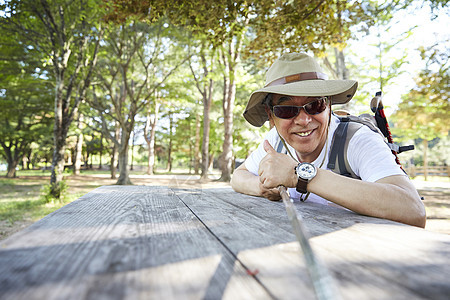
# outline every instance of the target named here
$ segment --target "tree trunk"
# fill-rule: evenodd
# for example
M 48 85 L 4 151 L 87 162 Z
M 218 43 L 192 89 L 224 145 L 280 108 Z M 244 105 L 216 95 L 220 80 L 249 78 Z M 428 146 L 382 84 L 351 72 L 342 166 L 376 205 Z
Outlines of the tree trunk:
M 233 91 L 229 91 L 233 94 L 228 95 L 228 100 L 223 104 L 229 107 L 224 108 L 225 113 L 224 118 L 224 125 L 225 129 L 224 136 L 223 151 L 221 157 L 221 170 L 222 172 L 220 180 L 223 181 L 230 181 L 231 177 L 232 169 L 233 142 L 232 132 L 233 130 L 233 112 L 234 102 L 235 88 L 235 84 L 233 84 Z
M 226 182 L 231 181 L 233 148 L 233 139 L 232 135 L 233 127 L 233 114 L 236 91 L 235 74 L 235 67 L 238 56 L 236 56 L 232 48 L 232 44 L 229 47 L 228 53 L 223 53 L 224 75 L 224 91 L 223 100 L 224 130 L 224 140 L 222 148 L 222 153 L 219 159 L 219 165 L 222 173 L 219 180 Z
M 155 156 L 155 138 L 156 128 L 152 126 L 150 132 L 149 140 L 148 145 L 148 162 L 147 175 L 152 175 L 154 174 Z
M 84 134 L 80 133 L 77 138 L 77 141 L 75 149 L 75 155 L 73 167 L 74 167 L 74 175 L 79 175 L 80 173 L 81 166 L 82 162 L 82 151 L 83 139 L 83 135 Z
M 54 148 L 52 157 L 51 172 L 50 184 L 51 190 L 50 192 L 52 196 L 59 199 L 60 195 L 59 183 L 63 181 L 63 175 L 65 160 L 65 153 L 67 130 L 68 123 L 64 116 L 67 114 L 65 107 L 63 109 L 63 104 L 65 101 L 63 94 L 64 86 L 63 78 L 63 74 L 57 74 L 57 79 L 55 99 L 55 109 L 54 132 Z
M 51 188 L 51 193 L 55 198 L 59 199 L 61 195 L 59 185 L 63 181 L 63 176 L 65 160 L 65 136 L 55 135 L 55 148 L 53 152 L 51 170 L 51 178 L 50 182 Z
M 26 168 L 26 166 L 28 158 L 27 157 L 25 153 L 22 157 L 21 161 L 22 163 L 22 170 L 25 170 Z
M 346 66 L 345 60 L 345 56 L 343 50 L 339 50 L 338 48 L 334 48 L 335 60 L 334 68 L 333 66 L 330 62 L 326 56 L 324 59 L 324 63 L 328 70 L 332 73 L 333 77 L 334 78 L 340 80 L 345 80 L 349 79 L 349 72 Z M 347 103 L 342 106 L 343 111 L 349 109 L 350 104 L 348 103 Z
M 110 169 L 111 179 L 116 179 L 117 177 L 117 172 L 118 156 L 118 152 L 117 147 L 114 143 L 112 150 L 111 158 Z
M 155 144 L 156 128 L 158 121 L 158 117 L 160 105 L 157 100 L 159 100 L 155 96 L 155 108 L 153 116 L 150 115 L 150 108 L 147 116 L 147 120 L 146 125 L 144 129 L 144 136 L 148 146 L 148 162 L 147 175 L 154 175 L 155 155 Z
M 59 78 L 57 85 L 55 99 L 55 110 L 54 133 L 54 147 L 51 166 L 50 189 L 50 194 L 55 198 L 59 199 L 61 195 L 60 184 L 63 179 L 63 175 L 65 160 L 66 140 L 68 127 L 71 123 L 66 119 L 67 115 L 67 111 L 63 105 L 65 101 L 63 98 L 64 83 L 62 78 Z
M 201 165 L 201 180 L 207 179 L 209 162 L 209 144 L 210 122 L 210 111 L 212 99 L 213 86 L 214 82 L 212 78 L 208 75 L 213 69 L 213 58 L 211 58 L 211 62 L 209 65 L 207 62 L 207 57 L 204 52 L 206 48 L 205 44 L 203 42 L 199 57 L 200 59 L 203 71 L 203 80 L 200 80 L 197 75 L 199 73 L 195 71 L 191 62 L 189 65 L 193 76 L 196 82 L 196 86 L 198 90 L 202 96 L 203 110 L 203 135 L 201 155 L 202 160 Z
M 155 156 L 154 142 L 150 142 L 148 145 L 148 160 L 147 171 L 147 175 L 152 175 L 154 174 Z
M 99 170 L 102 169 L 102 157 L 104 145 L 103 144 L 103 131 L 101 131 L 100 144 L 100 149 L 99 160 L 99 164 L 98 168 Z
M 83 139 L 82 126 L 81 126 L 84 117 L 82 113 L 81 115 L 80 113 L 78 121 L 78 125 L 79 135 L 77 136 L 77 140 L 75 148 L 75 154 L 73 166 L 73 170 L 74 175 L 80 175 L 82 152 Z
M 84 165 L 85 169 L 89 169 L 89 161 L 91 153 L 87 150 L 86 153 L 86 155 L 84 159 Z
M 113 146 L 111 158 L 111 163 L 110 167 L 111 175 L 111 179 L 116 179 L 117 177 L 116 173 L 117 173 L 118 153 L 118 147 L 116 143 L 113 143 Z M 119 140 L 120 131 L 120 127 L 118 122 L 116 122 L 115 127 L 115 134 L 114 138 L 117 140 Z
M 204 94 L 203 105 L 203 131 L 202 152 L 202 156 L 201 175 L 201 179 L 207 179 L 208 175 L 209 159 L 209 145 L 210 123 L 210 112 L 212 97 L 212 93 L 207 94 L 209 95 Z M 212 88 L 212 81 L 210 84 L 210 92 Z
M 131 143 L 132 141 L 131 148 L 131 159 L 130 170 L 133 170 L 134 168 L 134 150 L 135 136 L 134 129 L 131 133 Z
M 343 52 L 343 50 L 339 50 L 338 48 L 334 48 L 336 60 L 335 67 L 336 65 L 336 72 L 337 74 L 339 79 L 346 80 L 348 79 L 349 75 L 348 69 L 346 67 L 345 60 L 345 56 Z
M 194 156 L 194 172 L 197 176 L 199 174 L 200 164 L 200 136 L 201 126 L 200 117 L 198 113 L 196 113 L 196 117 L 195 134 Z
M 15 178 L 16 176 L 16 174 L 17 162 L 12 161 L 14 162 L 10 163 L 8 163 L 7 169 L 6 178 Z
M 7 170 L 6 177 L 9 178 L 15 178 L 16 176 L 16 169 L 19 164 L 20 156 L 23 152 L 22 148 L 16 144 L 14 144 L 10 142 L 9 147 L 5 142 L 1 141 L 0 140 L 0 144 L 1 144 L 5 154 L 7 162 Z
M 31 164 L 33 168 L 32 157 L 32 149 L 29 149 L 27 153 L 27 162 L 26 169 L 28 170 L 32 169 L 30 167 Z
M 147 173 L 148 175 L 152 175 L 154 174 L 155 164 L 155 145 L 156 127 L 156 123 L 154 126 L 152 125 L 150 132 L 148 147 L 148 166 Z
M 119 178 L 117 182 L 116 181 L 116 185 L 128 185 L 132 184 L 129 178 L 128 161 L 129 140 L 130 134 L 129 132 L 123 132 L 126 130 L 122 129 L 121 145 L 119 149 L 118 157 L 119 163 Z
M 189 167 L 189 174 L 192 174 L 192 171 L 195 163 L 194 150 L 194 145 L 195 141 L 194 139 L 194 143 L 192 143 L 192 139 L 189 143 L 189 156 L 190 160 Z M 193 133 L 192 131 L 191 124 L 191 120 L 189 120 L 188 125 L 188 130 L 190 134 L 191 137 Z
M 423 152 L 423 156 L 424 174 L 424 180 L 427 181 L 428 179 L 428 159 L 427 155 L 428 145 L 428 140 L 423 140 L 423 148 L 424 146 Z
M 172 154 L 173 138 L 172 134 L 173 122 L 172 114 L 169 113 L 169 141 L 168 154 L 168 158 L 167 171 L 170 172 L 172 171 Z
M 5 142 L 0 142 L 2 146 L 3 147 L 7 162 L 7 169 L 6 178 L 15 178 L 16 176 L 16 168 L 19 162 L 18 156 L 17 153 L 17 149 L 14 149 L 14 151 L 12 151 L 12 146 L 7 146 Z

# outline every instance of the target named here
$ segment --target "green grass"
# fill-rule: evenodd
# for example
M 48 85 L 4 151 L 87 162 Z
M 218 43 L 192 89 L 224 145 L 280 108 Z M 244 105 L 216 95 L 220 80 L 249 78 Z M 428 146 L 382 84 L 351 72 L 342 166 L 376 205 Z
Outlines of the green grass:
M 32 216 L 41 215 L 37 211 L 41 210 L 41 207 L 45 205 L 46 201 L 42 199 L 33 199 L 31 200 L 27 200 L 15 201 L 4 203 L 0 203 L 0 220 L 4 221 L 8 221 L 9 223 L 13 223 L 16 221 L 24 219 L 26 215 Z
M 76 192 L 71 192 L 70 188 L 61 201 L 49 201 L 44 197 L 45 191 L 45 187 L 49 182 L 50 173 L 48 171 L 44 172 L 37 170 L 29 170 L 27 171 L 17 171 L 17 178 L 5 178 L 4 174 L 0 174 L 0 187 L 0 220 L 11 225 L 18 221 L 36 221 L 42 218 L 48 214 L 60 208 L 66 204 L 75 200 L 94 188 L 92 184 L 88 183 Z
M 4 178 L 0 178 L 0 221 L 6 221 L 12 224 L 17 221 L 27 219 L 34 219 L 43 217 L 50 207 L 47 205 L 46 200 L 41 197 L 41 190 L 43 185 L 46 184 L 47 180 L 43 179 L 16 178 L 12 179 Z
M 48 178 L 51 174 L 51 171 L 49 170 L 41 171 L 43 170 L 17 170 L 16 172 L 16 176 L 20 177 L 23 176 L 48 176 Z M 1 176 L 1 172 L 0 174 Z

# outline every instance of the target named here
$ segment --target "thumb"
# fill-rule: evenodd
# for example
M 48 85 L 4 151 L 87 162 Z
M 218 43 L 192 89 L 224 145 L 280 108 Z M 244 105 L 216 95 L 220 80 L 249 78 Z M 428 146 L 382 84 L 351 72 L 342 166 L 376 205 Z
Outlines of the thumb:
M 275 149 L 273 148 L 267 140 L 265 140 L 263 144 L 264 150 L 268 153 L 276 153 Z

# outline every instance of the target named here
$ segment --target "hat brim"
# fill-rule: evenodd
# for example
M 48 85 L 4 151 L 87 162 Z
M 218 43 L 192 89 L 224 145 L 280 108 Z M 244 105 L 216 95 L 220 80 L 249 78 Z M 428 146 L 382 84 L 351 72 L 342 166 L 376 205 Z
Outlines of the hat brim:
M 270 93 L 294 96 L 331 96 L 332 104 L 345 104 L 351 100 L 357 89 L 358 83 L 352 80 L 309 80 L 303 81 L 294 82 L 282 85 L 269 86 L 253 92 L 247 105 L 243 115 L 248 122 L 254 126 L 261 127 L 268 119 L 264 104 L 262 102 L 266 95 Z

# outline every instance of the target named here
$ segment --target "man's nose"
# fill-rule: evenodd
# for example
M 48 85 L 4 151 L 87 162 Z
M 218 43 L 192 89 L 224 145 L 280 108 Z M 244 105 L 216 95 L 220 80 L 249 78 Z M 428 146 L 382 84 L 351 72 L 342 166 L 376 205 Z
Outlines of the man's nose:
M 306 112 L 304 108 L 301 108 L 299 113 L 295 118 L 294 120 L 295 122 L 296 123 L 303 126 L 308 124 L 312 120 L 312 116 L 307 113 Z

